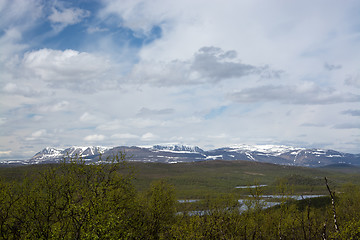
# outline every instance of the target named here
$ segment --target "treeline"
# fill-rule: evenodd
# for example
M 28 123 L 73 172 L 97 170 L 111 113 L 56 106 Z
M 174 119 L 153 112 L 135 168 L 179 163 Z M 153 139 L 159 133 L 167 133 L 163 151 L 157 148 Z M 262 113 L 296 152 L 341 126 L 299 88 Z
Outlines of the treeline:
M 202 212 L 187 211 L 186 204 L 177 202 L 173 186 L 163 181 L 154 181 L 146 192 L 137 192 L 132 182 L 134 175 L 132 169 L 127 166 L 124 155 L 118 154 L 106 162 L 88 165 L 81 159 L 75 159 L 59 164 L 49 166 L 36 174 L 31 174 L 20 181 L 0 180 L 0 239 L 7 239 L 360 239 L 360 190 L 358 186 L 348 185 L 335 197 L 335 209 L 339 230 L 335 229 L 333 206 L 329 198 L 307 199 L 300 201 L 286 201 L 278 206 L 263 210 L 263 204 L 258 193 L 253 194 L 253 198 L 245 202 L 250 210 L 239 212 L 239 203 L 235 197 L 227 196 L 220 196 L 216 199 L 209 199 L 202 201 Z

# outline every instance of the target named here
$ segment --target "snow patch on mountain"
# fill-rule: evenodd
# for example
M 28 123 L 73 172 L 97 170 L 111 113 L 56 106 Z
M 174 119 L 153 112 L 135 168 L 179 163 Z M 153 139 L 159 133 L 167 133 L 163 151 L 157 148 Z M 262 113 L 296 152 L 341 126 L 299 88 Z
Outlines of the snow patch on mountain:
M 305 150 L 305 148 L 298 148 L 290 146 L 282 145 L 253 145 L 239 144 L 237 145 L 232 145 L 230 148 L 237 152 L 257 152 L 266 154 L 270 154 L 276 156 L 278 156 L 285 153 L 294 151 Z
M 247 152 L 245 153 L 247 157 L 251 160 L 256 161 L 255 158 L 249 153 Z
M 155 151 L 160 151 L 176 153 L 200 153 L 204 152 L 202 149 L 197 146 L 187 145 L 171 144 L 167 144 L 165 145 L 156 145 L 152 146 L 152 150 Z

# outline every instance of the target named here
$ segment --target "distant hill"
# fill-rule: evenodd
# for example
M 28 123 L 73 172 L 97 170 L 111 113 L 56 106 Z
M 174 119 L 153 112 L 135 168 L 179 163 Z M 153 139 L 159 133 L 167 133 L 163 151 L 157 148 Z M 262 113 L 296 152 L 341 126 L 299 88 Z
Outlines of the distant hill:
M 279 145 L 237 145 L 229 147 L 225 147 L 206 151 L 196 146 L 172 144 L 172 145 L 136 146 L 120 146 L 111 148 L 107 147 L 92 146 L 76 147 L 76 146 L 64 149 L 60 149 L 48 147 L 35 154 L 31 159 L 22 161 L 3 161 L 2 163 L 32 164 L 57 162 L 65 158 L 81 157 L 87 161 L 95 161 L 99 160 L 100 156 L 105 159 L 121 152 L 126 153 L 129 161 L 153 162 L 171 163 L 200 161 L 209 160 L 246 160 L 286 165 L 312 167 L 337 166 L 338 168 L 343 164 L 354 166 L 360 166 L 360 154 L 356 154 L 344 153 L 333 150 L 299 148 L 295 147 Z

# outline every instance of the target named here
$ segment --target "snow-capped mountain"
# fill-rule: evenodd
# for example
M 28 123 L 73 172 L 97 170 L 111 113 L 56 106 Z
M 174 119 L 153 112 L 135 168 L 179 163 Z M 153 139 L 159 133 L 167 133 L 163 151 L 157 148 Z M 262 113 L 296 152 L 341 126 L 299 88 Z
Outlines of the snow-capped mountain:
M 206 160 L 206 153 L 200 148 L 196 146 L 182 145 L 166 145 L 158 145 L 142 147 L 135 147 L 137 146 L 129 147 L 123 146 L 114 148 L 105 153 L 103 157 L 106 157 L 117 154 L 119 152 L 124 152 L 128 157 L 130 161 L 155 162 L 175 163 L 180 162 L 188 162 Z
M 274 145 L 236 145 L 236 146 L 221 148 L 209 151 L 207 154 L 207 159 L 214 159 L 235 160 L 239 159 L 262 162 L 266 162 L 285 165 L 306 166 L 314 167 L 319 166 L 342 163 L 360 165 L 360 154 L 356 154 L 342 153 L 334 150 L 314 149 L 298 148 L 290 146 Z
M 140 147 L 135 147 L 121 146 L 112 148 L 95 146 L 87 147 L 71 147 L 64 149 L 46 148 L 36 154 L 30 159 L 21 163 L 28 164 L 56 162 L 68 157 L 81 157 L 87 161 L 98 161 L 101 154 L 103 160 L 120 152 L 125 153 L 129 161 L 156 162 L 173 163 L 212 160 L 246 160 L 251 161 L 272 163 L 276 164 L 315 167 L 343 163 L 356 165 L 360 165 L 360 154 L 356 154 L 342 153 L 334 150 L 314 149 L 299 148 L 290 146 L 276 145 L 237 145 L 210 150 L 206 151 L 196 146 L 173 144 L 168 144 L 164 145 L 159 145 Z
M 75 146 L 64 149 L 58 149 L 50 147 L 48 147 L 44 149 L 36 154 L 30 159 L 26 162 L 31 164 L 34 163 L 42 163 L 58 161 L 68 157 L 70 158 L 79 157 L 87 159 L 85 158 L 91 158 L 98 155 L 102 154 L 110 149 L 109 147 L 93 146 L 87 146 L 83 147 L 79 146 Z

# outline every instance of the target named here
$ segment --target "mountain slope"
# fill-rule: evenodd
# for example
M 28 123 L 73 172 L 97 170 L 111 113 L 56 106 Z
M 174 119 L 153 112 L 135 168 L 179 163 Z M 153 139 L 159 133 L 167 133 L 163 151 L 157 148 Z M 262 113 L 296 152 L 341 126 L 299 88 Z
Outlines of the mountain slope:
M 64 149 L 46 148 L 36 154 L 30 159 L 22 163 L 29 164 L 56 162 L 62 159 L 67 158 L 81 157 L 87 161 L 94 161 L 99 160 L 100 156 L 104 159 L 115 155 L 121 152 L 125 153 L 129 161 L 154 162 L 161 162 L 170 163 L 199 161 L 210 160 L 248 160 L 258 162 L 264 162 L 285 165 L 317 167 L 333 164 L 346 163 L 344 164 L 360 165 L 360 154 L 356 154 L 342 153 L 334 150 L 312 149 L 298 148 L 289 146 L 273 145 L 238 145 L 210 150 L 206 151 L 196 146 L 180 145 L 159 145 L 143 147 L 131 146 L 133 147 L 121 146 L 112 148 L 95 146 L 85 147 L 72 147 Z

